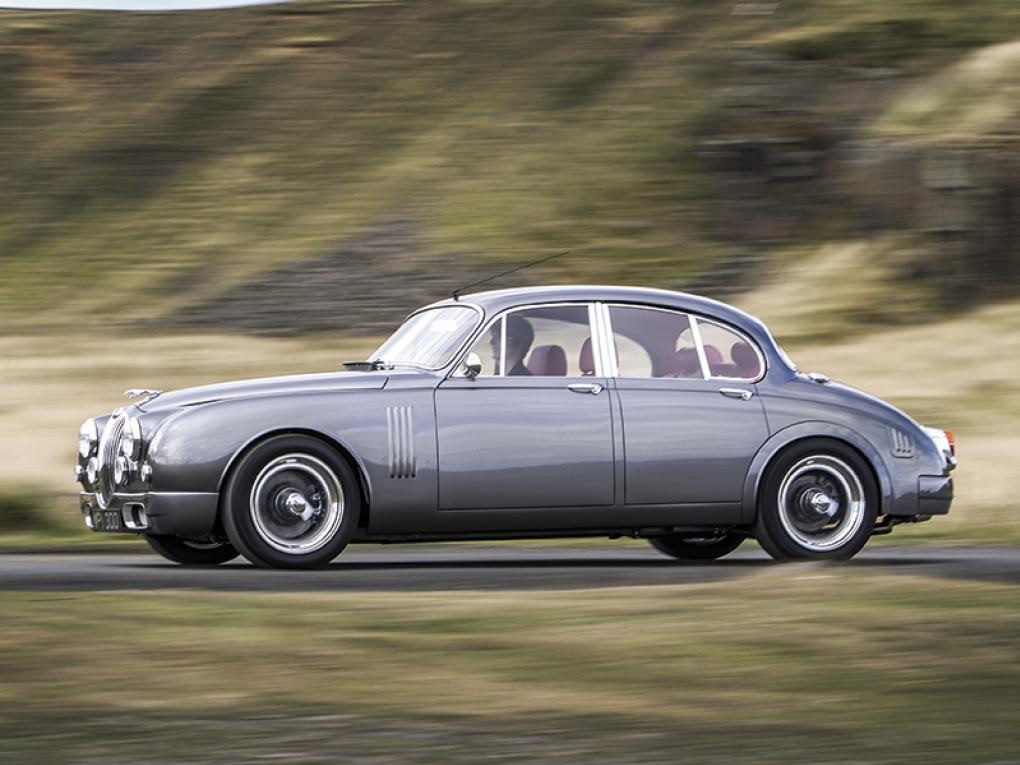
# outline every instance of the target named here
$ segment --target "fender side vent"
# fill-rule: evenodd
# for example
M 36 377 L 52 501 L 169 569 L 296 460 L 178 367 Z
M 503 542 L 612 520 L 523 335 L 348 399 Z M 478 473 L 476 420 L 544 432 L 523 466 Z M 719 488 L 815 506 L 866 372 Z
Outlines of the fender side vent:
M 912 439 L 906 434 L 894 428 L 890 428 L 892 451 L 894 457 L 903 458 L 910 458 L 914 456 L 914 445 Z
M 417 470 L 414 443 L 413 409 L 409 406 L 396 406 L 387 408 L 389 475 L 391 479 L 415 478 Z

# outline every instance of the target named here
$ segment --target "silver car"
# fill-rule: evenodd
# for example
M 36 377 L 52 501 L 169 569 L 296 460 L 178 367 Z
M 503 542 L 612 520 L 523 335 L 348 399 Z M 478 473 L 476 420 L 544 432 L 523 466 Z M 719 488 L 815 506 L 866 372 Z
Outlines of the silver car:
M 164 557 L 183 564 L 219 564 L 241 554 L 256 565 L 293 568 L 325 566 L 349 543 L 588 536 L 639 537 L 676 559 L 716 559 L 729 553 L 751 536 L 775 559 L 850 558 L 875 534 L 950 511 L 955 445 L 949 432 L 922 427 L 900 410 L 871 396 L 797 369 L 761 322 L 731 306 L 696 296 L 652 289 L 572 286 L 492 291 L 443 300 L 414 312 L 370 358 L 339 372 L 231 382 L 170 392 L 135 389 L 131 406 L 85 421 L 79 435 L 80 508 L 87 526 L 95 531 L 140 534 Z

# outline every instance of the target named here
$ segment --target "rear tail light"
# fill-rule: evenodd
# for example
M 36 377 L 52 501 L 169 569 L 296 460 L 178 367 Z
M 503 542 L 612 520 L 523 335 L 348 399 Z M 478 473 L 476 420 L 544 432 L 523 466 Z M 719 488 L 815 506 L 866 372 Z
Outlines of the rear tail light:
M 944 432 L 949 445 L 950 451 L 955 458 L 957 449 L 955 436 L 952 431 L 946 430 Z

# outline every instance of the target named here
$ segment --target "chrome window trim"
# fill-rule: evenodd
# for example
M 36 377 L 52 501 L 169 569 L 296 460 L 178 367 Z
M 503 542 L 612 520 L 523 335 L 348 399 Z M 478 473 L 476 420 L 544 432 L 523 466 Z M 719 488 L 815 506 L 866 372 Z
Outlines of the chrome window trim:
M 481 329 L 476 331 L 461 350 L 446 378 L 462 378 L 456 373 L 466 356 L 474 346 L 496 323 L 513 313 L 526 310 L 546 308 L 565 307 L 588 307 L 589 335 L 596 344 L 595 328 L 592 324 L 591 306 L 596 302 L 591 300 L 580 300 L 578 301 L 560 301 L 544 303 L 533 303 L 507 308 L 492 316 L 488 322 L 483 324 Z M 507 377 L 504 373 L 505 334 L 506 326 L 505 320 L 501 329 L 501 375 L 490 375 L 480 374 L 475 379 L 494 379 Z M 558 379 L 562 377 L 572 377 L 572 375 L 559 376 L 541 375 L 532 375 L 530 377 Z
M 679 309 L 636 303 L 609 302 L 601 304 L 606 312 L 606 326 L 610 329 L 608 347 L 614 361 L 614 377 L 620 377 L 615 357 L 615 346 L 612 342 L 612 327 L 610 315 L 610 309 L 614 307 L 643 309 L 664 312 L 686 316 L 689 322 L 702 370 L 702 381 L 737 381 L 749 384 L 759 383 L 768 373 L 768 361 L 759 344 L 746 333 L 733 325 L 715 318 Z M 760 364 L 760 375 L 755 378 L 740 378 L 711 375 L 698 322 L 704 321 L 731 332 L 746 342 L 755 352 Z M 677 379 L 696 382 L 699 378 L 648 377 L 628 377 L 620 379 L 651 379 L 658 380 Z
M 479 325 L 484 321 L 485 313 L 481 307 L 475 304 L 462 301 L 455 303 L 445 303 L 437 305 L 432 305 L 421 308 L 407 315 L 400 324 L 386 339 L 383 344 L 401 327 L 412 318 L 427 311 L 460 306 L 466 307 L 475 311 L 477 315 L 475 324 L 467 334 L 465 340 L 452 353 L 449 361 L 442 365 L 435 367 L 427 367 L 423 365 L 405 363 L 397 363 L 396 366 L 405 366 L 430 372 L 436 372 L 448 369 L 452 366 L 455 370 L 462 359 L 465 352 L 465 346 L 473 342 Z
M 606 371 L 607 367 L 602 352 L 602 336 L 603 328 L 600 302 L 593 302 L 588 305 L 591 350 L 594 368 L 593 373 L 595 377 L 607 377 Z
M 685 314 L 688 320 L 702 372 L 702 380 L 709 380 L 711 376 L 703 341 L 698 324 L 698 317 L 685 312 Z
M 505 377 L 506 363 L 506 352 L 507 328 L 506 313 L 499 317 L 500 327 L 500 356 L 499 375 L 492 375 L 494 376 Z
M 608 305 L 600 301 L 594 304 L 598 318 L 597 326 L 598 336 L 592 340 L 594 344 L 597 340 L 596 358 L 600 366 L 596 371 L 598 376 L 615 378 L 619 376 L 618 361 L 616 357 L 616 349 L 613 341 L 612 324 L 609 312 Z

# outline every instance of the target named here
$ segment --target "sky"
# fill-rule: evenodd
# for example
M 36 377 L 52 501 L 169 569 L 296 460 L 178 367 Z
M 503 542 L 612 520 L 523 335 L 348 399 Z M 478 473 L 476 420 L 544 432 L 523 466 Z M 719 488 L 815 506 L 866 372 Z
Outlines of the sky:
M 49 9 L 80 9 L 146 11 L 181 10 L 189 10 L 263 4 L 274 2 L 280 2 L 285 0 L 0 0 L 0 8 Z

